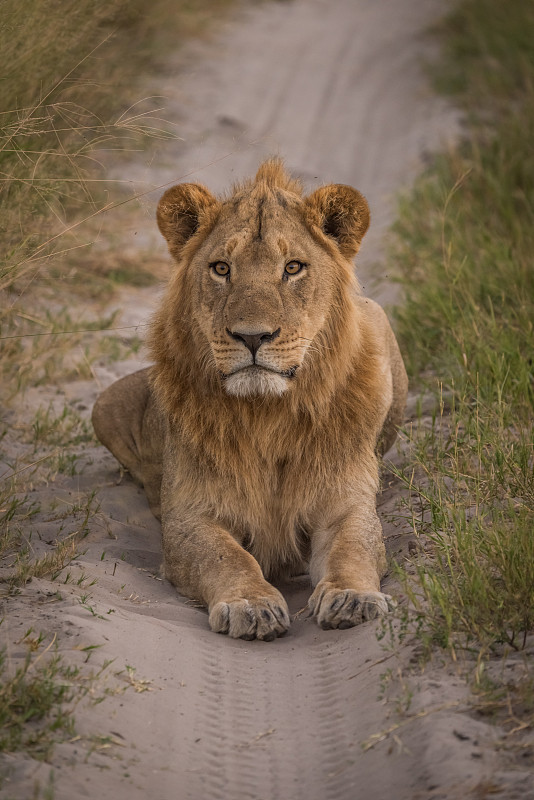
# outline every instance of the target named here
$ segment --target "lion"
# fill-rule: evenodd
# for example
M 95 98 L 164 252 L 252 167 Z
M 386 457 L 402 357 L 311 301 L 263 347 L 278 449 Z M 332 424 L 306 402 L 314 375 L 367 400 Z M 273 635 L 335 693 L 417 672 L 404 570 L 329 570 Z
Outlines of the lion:
M 202 185 L 185 183 L 166 190 L 157 207 L 157 222 L 176 264 L 151 328 L 150 345 L 154 366 L 117 381 L 98 398 L 92 416 L 97 437 L 145 489 L 151 509 L 162 522 L 163 575 L 183 594 L 207 606 L 211 630 L 238 638 L 271 641 L 287 632 L 290 622 L 286 600 L 271 581 L 308 571 L 313 588 L 308 607 L 321 628 L 347 628 L 389 612 L 393 599 L 379 590 L 387 566 L 381 526 L 376 510 L 380 455 L 392 446 L 403 417 L 408 382 L 399 348 L 383 309 L 360 293 L 352 262 L 371 220 L 367 201 L 357 190 L 345 185 L 322 186 L 305 197 L 300 183 L 287 174 L 281 161 L 272 158 L 260 167 L 254 179 L 236 186 L 230 195 L 217 199 Z

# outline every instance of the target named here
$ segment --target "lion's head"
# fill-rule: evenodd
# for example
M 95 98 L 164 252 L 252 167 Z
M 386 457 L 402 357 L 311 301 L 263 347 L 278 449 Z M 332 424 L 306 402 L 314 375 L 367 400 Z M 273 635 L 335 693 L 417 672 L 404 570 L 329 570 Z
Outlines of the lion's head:
M 156 362 L 188 359 L 202 365 L 200 372 L 221 385 L 226 394 L 246 398 L 281 395 L 288 391 L 312 365 L 317 356 L 332 348 L 333 312 L 337 321 L 356 282 L 351 262 L 370 223 L 366 199 L 352 187 L 341 185 L 323 187 L 304 198 L 300 184 L 288 177 L 278 159 L 263 163 L 254 180 L 237 187 L 229 197 L 219 200 L 200 184 L 180 184 L 166 191 L 158 205 L 158 224 L 179 267 L 170 282 L 167 299 L 156 322 L 158 333 L 153 338 Z

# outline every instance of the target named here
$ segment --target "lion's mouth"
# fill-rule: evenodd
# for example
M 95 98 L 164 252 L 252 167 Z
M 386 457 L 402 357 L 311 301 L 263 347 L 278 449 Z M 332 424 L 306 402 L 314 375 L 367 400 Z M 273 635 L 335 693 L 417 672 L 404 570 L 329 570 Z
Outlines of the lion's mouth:
M 220 373 L 222 378 L 228 378 L 239 373 L 260 374 L 265 372 L 269 372 L 279 376 L 291 379 L 294 378 L 298 369 L 298 365 L 293 366 L 285 370 L 277 370 L 273 368 L 254 363 L 237 369 L 229 373 Z

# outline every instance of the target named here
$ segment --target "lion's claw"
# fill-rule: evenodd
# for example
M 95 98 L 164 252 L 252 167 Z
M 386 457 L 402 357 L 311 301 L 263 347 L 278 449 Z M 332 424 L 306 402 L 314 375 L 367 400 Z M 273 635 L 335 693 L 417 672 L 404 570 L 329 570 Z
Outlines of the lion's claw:
M 309 604 L 311 615 L 316 617 L 318 625 L 325 630 L 335 628 L 346 629 L 388 613 L 396 606 L 395 602 L 391 596 L 378 592 L 357 592 L 351 589 L 341 589 L 333 587 L 322 587 L 318 586 L 310 599 Z
M 251 601 L 244 599 L 240 599 L 229 602 L 217 602 L 209 612 L 209 624 L 213 631 L 226 634 L 234 638 L 241 638 L 246 640 L 259 639 L 265 641 L 273 641 L 276 637 L 285 634 L 289 627 L 290 622 L 287 607 L 279 602 L 266 597 Z

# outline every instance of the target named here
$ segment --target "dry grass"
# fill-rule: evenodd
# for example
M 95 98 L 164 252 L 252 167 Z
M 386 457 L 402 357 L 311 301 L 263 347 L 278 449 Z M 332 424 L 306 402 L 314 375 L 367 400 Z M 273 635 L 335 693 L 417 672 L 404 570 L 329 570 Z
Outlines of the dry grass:
M 191 35 L 198 35 L 230 5 L 230 0 L 158 0 L 148 5 L 140 0 L 99 0 L 89 3 L 32 0 L 26 4 L 4 0 L 0 41 L 4 64 L 10 65 L 0 84 L 0 190 L 0 233 L 4 246 L 0 266 L 0 361 L 8 366 L 5 377 L 8 381 L 20 360 L 39 362 L 39 343 L 14 338 L 72 329 L 62 307 L 92 297 L 101 304 L 120 285 L 146 286 L 158 280 L 162 272 L 132 263 L 130 255 L 108 257 L 105 250 L 94 251 L 95 242 L 102 238 L 102 224 L 109 239 L 108 212 L 124 206 L 129 196 L 118 181 L 108 181 L 103 161 L 113 149 L 116 157 L 147 147 L 151 137 L 176 137 L 176 129 L 162 118 L 162 98 L 140 99 L 138 85 L 145 69 L 153 69 L 167 49 L 175 49 Z M 41 349 L 48 351 L 58 340 L 47 339 Z M 25 382 L 16 380 L 15 393 L 22 389 Z M 72 346 L 80 346 L 83 342 L 71 339 Z M 91 327 L 87 322 L 73 329 Z

